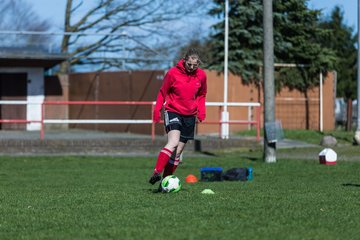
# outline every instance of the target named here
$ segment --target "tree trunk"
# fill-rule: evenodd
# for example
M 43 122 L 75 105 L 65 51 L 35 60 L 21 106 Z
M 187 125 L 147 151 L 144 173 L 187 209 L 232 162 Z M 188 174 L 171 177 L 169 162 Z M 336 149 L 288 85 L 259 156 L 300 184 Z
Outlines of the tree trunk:
M 65 21 L 64 26 L 65 32 L 71 32 L 71 24 L 70 26 L 71 19 L 71 15 L 73 0 L 67 0 L 65 15 Z M 64 35 L 62 40 L 61 47 L 61 53 L 66 54 L 68 54 L 69 47 L 70 35 Z M 71 64 L 70 64 L 69 60 L 68 60 L 61 63 L 60 68 L 60 73 L 63 74 L 67 74 L 69 73 Z
M 60 68 L 59 73 L 62 74 L 68 74 L 70 71 L 70 66 L 71 66 L 69 62 L 70 61 L 65 61 L 60 64 Z
M 346 131 L 351 131 L 352 129 L 352 99 L 347 99 L 347 116 L 346 127 Z
M 308 115 L 310 115 L 309 111 L 310 113 L 309 106 L 309 100 L 307 90 L 304 91 L 305 105 L 305 129 L 308 130 L 310 129 L 310 116 Z

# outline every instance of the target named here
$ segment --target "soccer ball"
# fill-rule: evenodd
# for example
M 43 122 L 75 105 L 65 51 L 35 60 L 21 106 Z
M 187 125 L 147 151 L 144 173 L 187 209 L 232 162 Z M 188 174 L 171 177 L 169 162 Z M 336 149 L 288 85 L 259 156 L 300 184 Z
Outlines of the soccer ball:
M 174 175 L 169 175 L 162 180 L 161 185 L 162 188 L 164 192 L 178 192 L 181 188 L 181 183 L 179 179 Z

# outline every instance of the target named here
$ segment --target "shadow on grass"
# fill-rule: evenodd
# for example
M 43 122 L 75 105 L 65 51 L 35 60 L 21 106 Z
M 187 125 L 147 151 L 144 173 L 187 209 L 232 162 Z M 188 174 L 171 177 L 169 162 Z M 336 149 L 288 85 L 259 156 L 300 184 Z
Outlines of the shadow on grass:
M 257 157 L 246 157 L 247 160 L 254 161 L 258 161 L 261 159 Z
M 342 184 L 342 186 L 349 187 L 360 187 L 360 184 L 348 183 L 344 183 L 346 184 Z
M 199 151 L 199 153 L 209 156 L 217 156 L 217 154 L 211 152 L 205 151 Z
M 170 192 L 171 193 L 162 191 L 159 189 L 147 189 L 150 193 L 157 194 L 176 194 L 177 192 L 176 193 Z M 181 188 L 181 190 L 179 191 L 184 192 L 188 192 L 190 191 L 186 188 Z

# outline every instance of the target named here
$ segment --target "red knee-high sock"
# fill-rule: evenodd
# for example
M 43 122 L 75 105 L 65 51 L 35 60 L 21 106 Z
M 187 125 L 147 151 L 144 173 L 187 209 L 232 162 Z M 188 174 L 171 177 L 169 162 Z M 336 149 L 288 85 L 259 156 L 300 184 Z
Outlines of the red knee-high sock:
M 164 178 L 167 176 L 172 175 L 175 171 L 178 165 L 179 165 L 180 159 L 170 159 L 165 167 L 163 175 L 163 179 Z
M 172 154 L 172 152 L 168 149 L 163 147 L 159 154 L 157 159 L 156 166 L 155 165 L 154 173 L 161 173 L 163 170 L 165 166 L 168 162 Z

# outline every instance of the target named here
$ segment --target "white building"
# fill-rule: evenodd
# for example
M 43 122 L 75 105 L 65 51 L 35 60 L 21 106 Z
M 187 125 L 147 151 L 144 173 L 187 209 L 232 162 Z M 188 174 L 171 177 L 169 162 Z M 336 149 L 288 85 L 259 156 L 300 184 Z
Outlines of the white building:
M 45 96 L 44 79 L 45 71 L 66 60 L 65 55 L 53 54 L 29 53 L 22 51 L 0 52 L 0 123 L 0 129 L 5 130 L 40 130 L 40 123 L 35 123 L 31 121 L 37 121 L 41 120 L 41 104 L 44 100 Z M 17 122 L 6 123 L 6 120 L 20 120 Z M 30 122 L 24 124 L 19 121 L 22 120 L 30 121 Z

